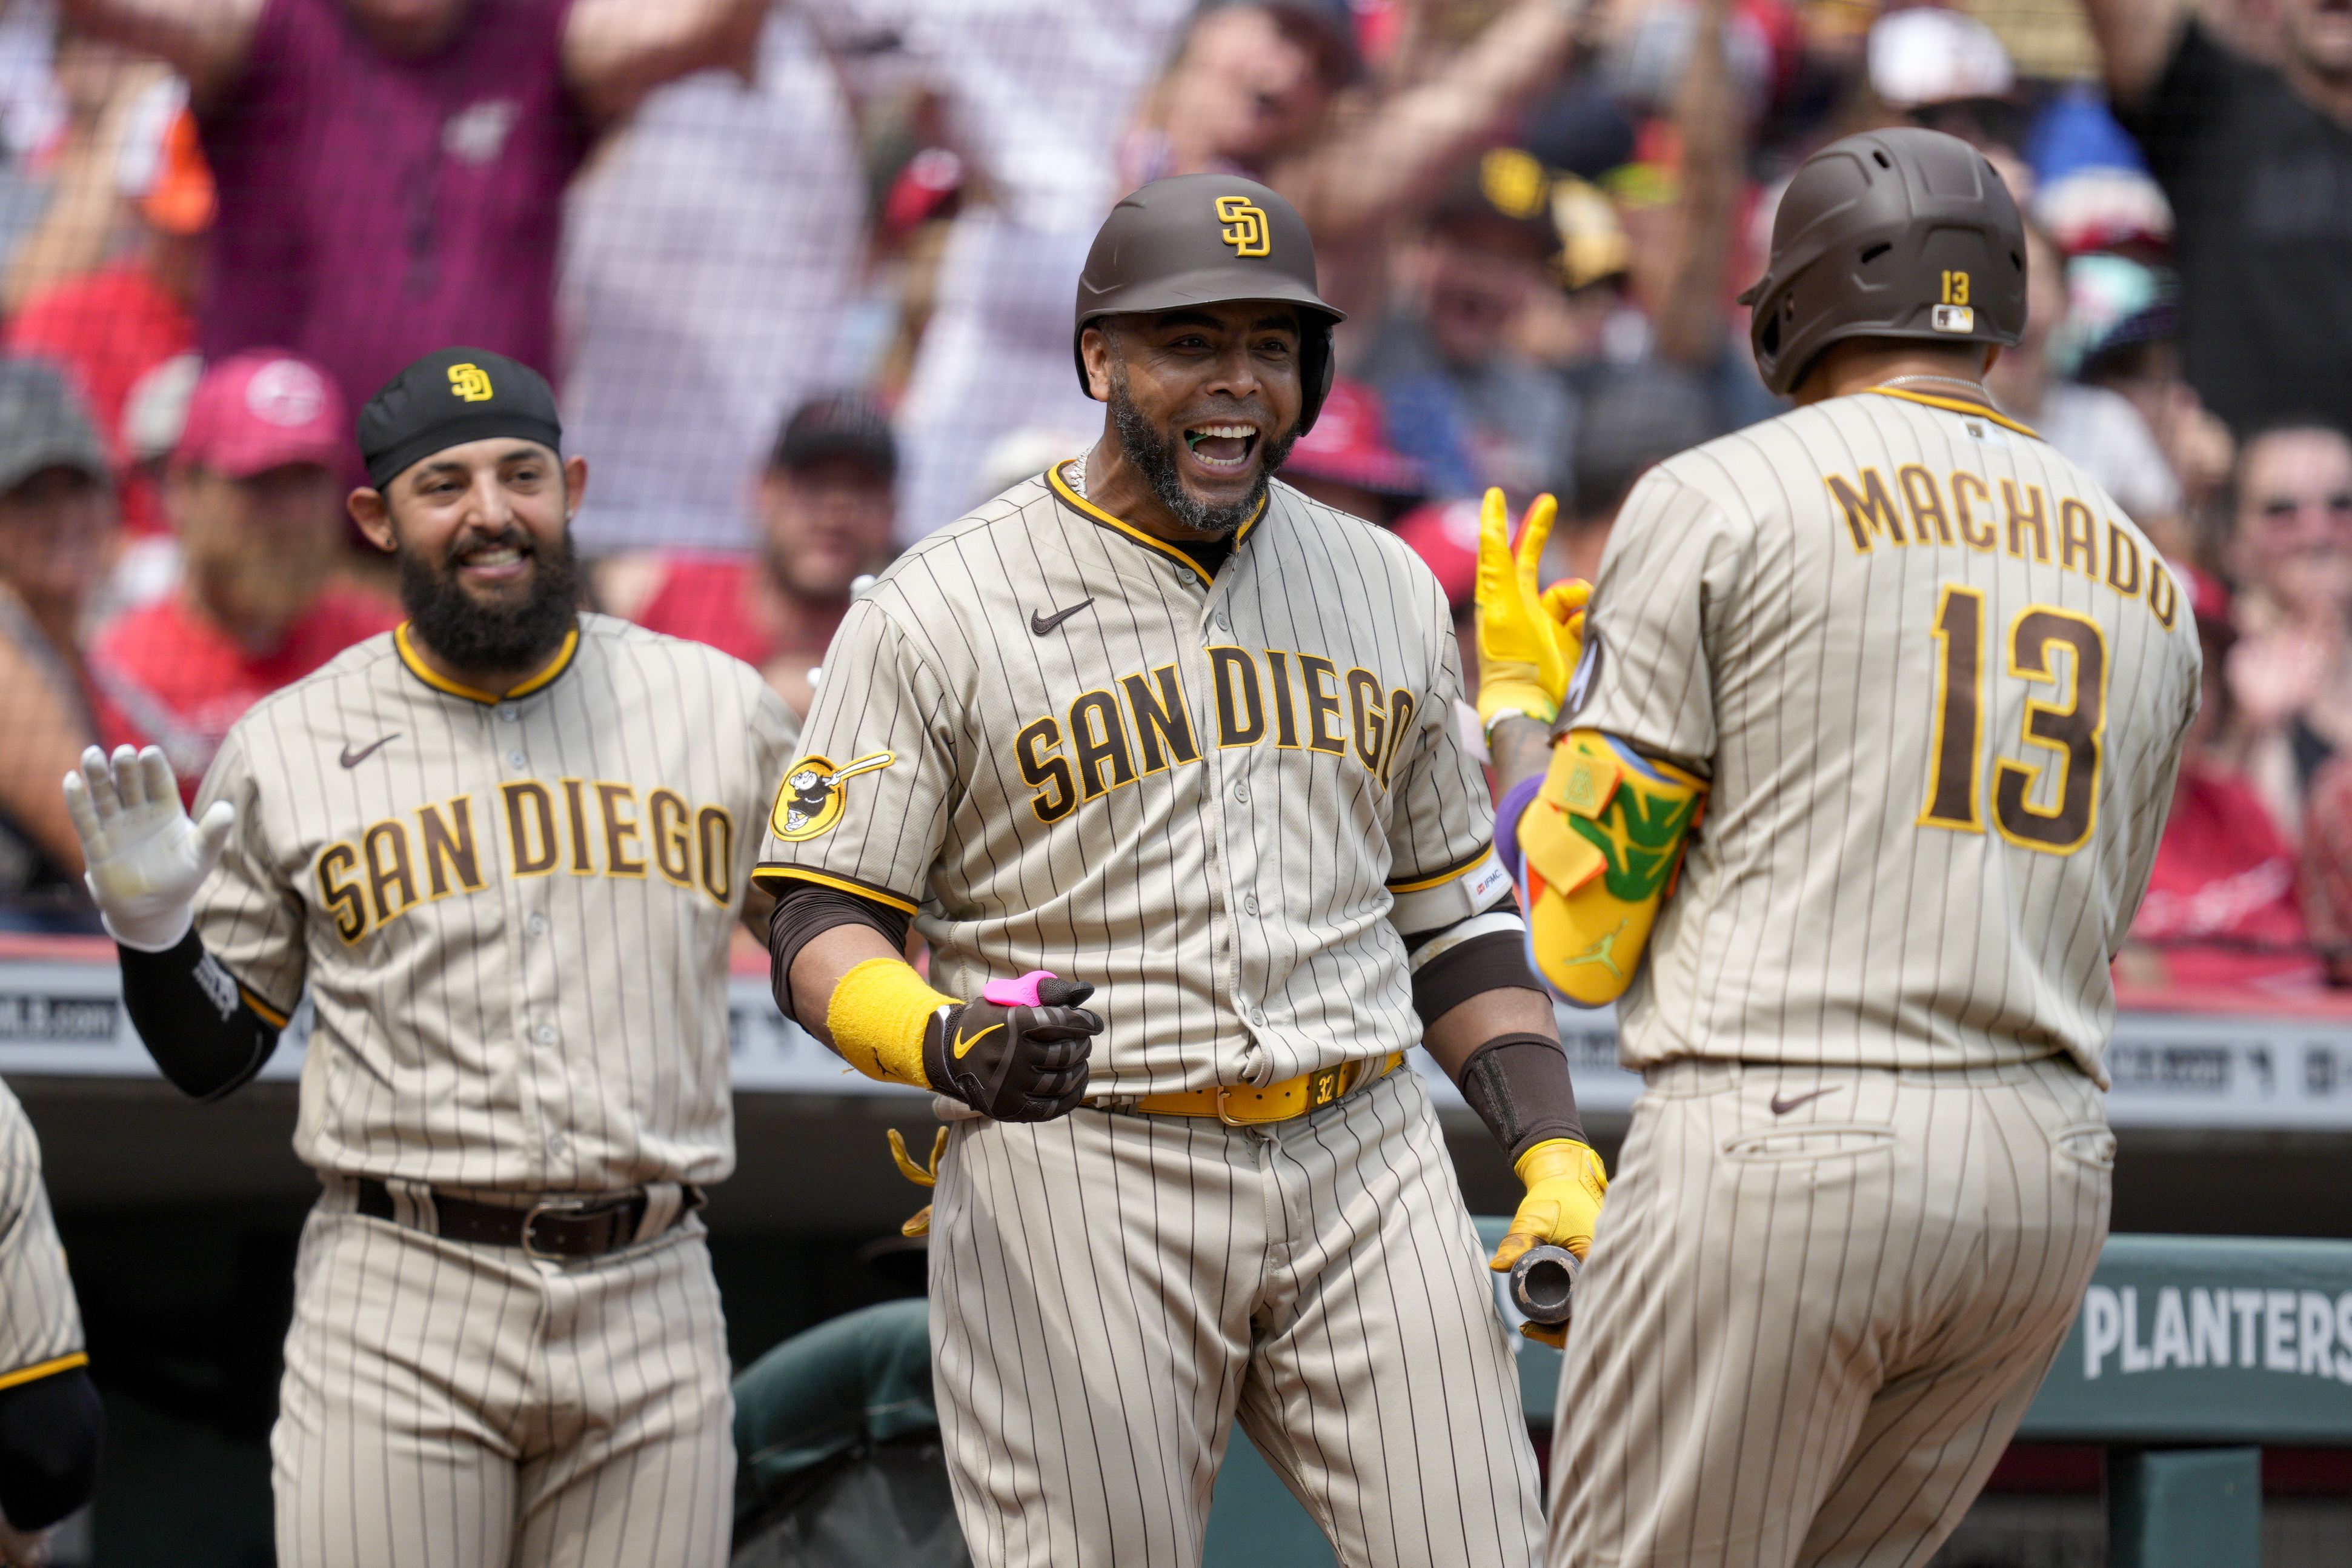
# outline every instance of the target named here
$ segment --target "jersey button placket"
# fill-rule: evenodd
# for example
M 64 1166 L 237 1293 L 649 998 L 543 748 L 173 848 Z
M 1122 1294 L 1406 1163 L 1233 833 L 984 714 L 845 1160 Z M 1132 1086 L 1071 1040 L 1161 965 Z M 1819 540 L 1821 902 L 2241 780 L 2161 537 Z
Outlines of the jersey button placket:
M 1248 1028 L 1263 1031 L 1268 1019 L 1265 1006 L 1250 1000 L 1247 994 L 1264 987 L 1266 977 L 1265 936 L 1260 899 L 1250 889 L 1257 880 L 1258 837 L 1252 803 L 1255 792 L 1248 774 L 1254 767 L 1279 765 L 1268 746 L 1250 745 L 1220 750 L 1215 753 L 1225 774 L 1224 800 L 1218 814 L 1219 837 L 1224 848 L 1224 877 L 1211 877 L 1225 908 L 1236 910 L 1251 923 L 1233 925 L 1234 946 L 1230 955 L 1221 954 L 1221 977 L 1229 984 L 1234 1011 Z M 1263 644 L 1263 628 L 1236 631 L 1233 608 L 1238 582 L 1246 574 L 1247 559 L 1238 552 L 1228 570 L 1220 576 L 1201 617 L 1204 644 Z M 1220 1063 L 1228 1070 L 1238 1063 Z
M 1212 994 L 1220 1008 L 1230 997 L 1237 1009 L 1243 1005 L 1233 994 L 1238 936 L 1232 915 L 1235 906 L 1230 884 L 1220 873 L 1219 862 L 1226 858 L 1225 835 L 1229 826 L 1228 782 L 1244 803 L 1247 791 L 1237 776 L 1242 753 L 1211 748 L 1202 765 L 1210 771 L 1198 797 L 1206 816 L 1202 869 L 1209 907 L 1213 960 L 1211 969 Z M 1211 603 L 1221 598 L 1230 581 L 1230 574 L 1214 584 L 1209 595 L 1166 594 L 1171 615 L 1189 611 L 1199 640 L 1182 650 L 1187 691 L 1204 695 L 1214 690 L 1213 668 L 1206 648 L 1230 634 L 1231 617 L 1221 606 L 1212 612 Z M 1204 736 L 1215 735 L 1216 713 L 1213 700 L 1201 703 L 1193 715 Z M 1198 590 L 1198 574 L 1181 569 L 1173 575 L 1184 590 Z
M 548 1018 L 554 1009 L 554 984 L 557 955 L 547 942 L 524 942 L 516 943 L 518 1039 L 525 1058 L 554 1052 L 559 1032 Z M 521 704 L 503 701 L 490 710 L 497 721 L 486 723 L 486 737 L 492 753 L 501 755 L 509 777 L 529 773 L 530 763 L 525 716 Z M 551 883 L 544 875 L 509 881 L 516 902 L 514 929 L 534 938 L 544 937 L 552 927 L 545 909 L 530 907 L 548 899 Z M 525 1068 L 517 1083 L 521 1110 L 543 1128 L 557 1120 L 551 1112 L 550 1096 L 540 1085 L 547 1080 L 544 1069 Z M 562 1160 L 568 1147 L 561 1131 L 544 1137 L 540 1145 L 544 1162 Z

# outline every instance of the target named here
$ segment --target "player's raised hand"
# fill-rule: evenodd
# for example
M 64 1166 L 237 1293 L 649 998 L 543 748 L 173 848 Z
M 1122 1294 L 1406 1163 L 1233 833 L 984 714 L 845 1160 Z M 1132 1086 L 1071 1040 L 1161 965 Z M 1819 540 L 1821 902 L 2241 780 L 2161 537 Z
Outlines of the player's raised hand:
M 1015 980 L 991 980 L 978 1000 L 940 1009 L 931 1017 L 923 1044 L 923 1065 L 933 1088 L 999 1121 L 1045 1121 L 1067 1113 L 1081 1102 L 1087 1085 L 1092 1038 L 1103 1029 L 1103 1019 L 1080 1005 L 1093 994 L 1091 984 L 1061 979 L 1041 970 Z
M 1476 577 L 1476 621 L 1479 659 L 1478 710 L 1484 724 L 1512 711 L 1549 725 L 1556 717 L 1581 649 L 1582 610 L 1591 589 L 1578 579 L 1557 584 L 1548 593 L 1538 590 L 1538 565 L 1557 512 L 1555 498 L 1541 494 L 1528 506 L 1516 548 L 1511 541 L 1507 503 L 1500 489 L 1488 489 L 1483 504 Z
M 192 927 L 194 893 L 215 866 L 235 819 L 235 808 L 227 802 L 215 802 L 198 824 L 184 810 L 173 771 L 159 747 L 140 752 L 125 745 L 110 757 L 95 745 L 85 750 L 79 768 L 63 780 L 67 806 L 82 845 L 88 868 L 85 879 L 110 933 L 122 946 L 160 952 L 176 945 Z
M 1533 1246 L 1548 1243 L 1562 1247 L 1581 1259 L 1587 1255 L 1608 1185 L 1607 1173 L 1599 1154 L 1587 1144 L 1569 1139 L 1550 1139 L 1533 1145 L 1514 1166 L 1527 1191 L 1488 1267 L 1505 1273 Z M 1559 1348 L 1564 1343 L 1565 1330 L 1527 1324 L 1522 1333 Z

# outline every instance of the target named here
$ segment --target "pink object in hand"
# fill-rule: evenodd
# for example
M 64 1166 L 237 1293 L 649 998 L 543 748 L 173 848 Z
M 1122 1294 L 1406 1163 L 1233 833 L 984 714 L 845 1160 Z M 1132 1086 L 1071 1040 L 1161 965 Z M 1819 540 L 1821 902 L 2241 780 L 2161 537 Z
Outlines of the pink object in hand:
M 983 1001 L 1001 1005 L 1043 1006 L 1038 988 L 1043 980 L 1056 978 L 1050 971 L 1032 971 L 1016 979 L 994 979 L 986 984 L 982 993 Z

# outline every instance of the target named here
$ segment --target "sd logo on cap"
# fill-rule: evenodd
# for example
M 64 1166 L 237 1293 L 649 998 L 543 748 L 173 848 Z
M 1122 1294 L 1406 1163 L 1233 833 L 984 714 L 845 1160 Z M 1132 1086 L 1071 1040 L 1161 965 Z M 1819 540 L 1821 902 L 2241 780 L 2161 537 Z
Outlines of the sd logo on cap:
M 546 380 L 526 365 L 487 349 L 453 346 L 420 357 L 383 386 L 360 413 L 357 437 L 373 486 L 384 490 L 398 474 L 438 451 L 476 440 L 507 437 L 540 443 L 561 457 L 561 424 L 555 398 Z

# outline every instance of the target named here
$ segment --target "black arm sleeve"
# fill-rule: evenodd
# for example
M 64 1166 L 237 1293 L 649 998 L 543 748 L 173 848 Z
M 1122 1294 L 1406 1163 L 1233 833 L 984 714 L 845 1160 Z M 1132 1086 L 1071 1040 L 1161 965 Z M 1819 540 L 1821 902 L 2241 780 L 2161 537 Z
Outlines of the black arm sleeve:
M 791 994 L 790 972 L 799 951 L 810 941 L 828 930 L 845 924 L 864 925 L 882 935 L 897 951 L 904 951 L 911 921 L 908 914 L 874 900 L 805 881 L 789 880 L 777 891 L 777 903 L 770 921 L 769 946 L 772 957 L 772 992 L 783 1016 L 799 1023 Z
M 142 1040 L 166 1078 L 184 1092 L 204 1102 L 219 1099 L 253 1079 L 275 1047 L 279 1030 L 252 1009 L 236 983 L 205 949 L 194 930 L 175 947 L 157 954 L 118 946 L 126 1008 Z
M 29 1532 L 45 1529 L 83 1506 L 94 1492 L 103 1422 L 100 1396 L 83 1366 L 0 1390 L 0 1512 L 16 1530 Z

